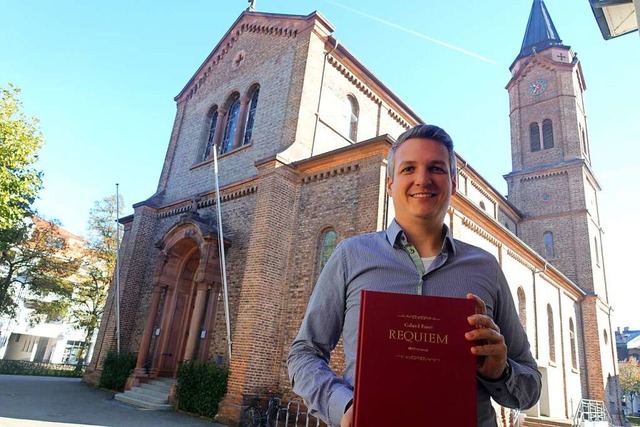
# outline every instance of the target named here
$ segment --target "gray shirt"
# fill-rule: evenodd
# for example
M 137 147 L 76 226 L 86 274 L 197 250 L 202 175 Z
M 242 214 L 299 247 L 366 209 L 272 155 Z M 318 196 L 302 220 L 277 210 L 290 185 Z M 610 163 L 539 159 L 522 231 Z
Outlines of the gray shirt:
M 530 346 L 519 320 L 506 279 L 494 256 L 481 249 L 452 238 L 450 230 L 444 225 L 446 235 L 442 250 L 425 273 L 415 249 L 406 239 L 395 219 L 387 230 L 348 238 L 337 246 L 321 273 L 311 297 L 299 333 L 292 343 L 288 359 L 288 369 L 293 391 L 302 397 L 311 414 L 320 418 L 331 426 L 339 426 L 346 406 L 353 396 L 360 300 L 360 291 L 364 289 L 391 292 L 465 298 L 468 292 L 475 294 L 485 302 L 488 316 L 498 325 L 508 347 L 508 362 L 511 367 L 511 375 L 503 381 L 486 381 L 478 376 L 478 427 L 496 427 L 496 416 L 489 398 L 506 407 L 528 409 L 538 401 L 541 387 L 541 377 L 530 351 Z M 329 367 L 330 355 L 342 335 L 346 366 L 342 376 L 337 376 Z

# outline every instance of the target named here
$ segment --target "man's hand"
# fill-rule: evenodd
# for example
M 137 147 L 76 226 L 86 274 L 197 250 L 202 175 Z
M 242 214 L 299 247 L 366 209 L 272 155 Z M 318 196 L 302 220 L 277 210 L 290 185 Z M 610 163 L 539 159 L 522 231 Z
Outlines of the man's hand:
M 350 427 L 352 426 L 353 418 L 353 405 L 351 405 L 341 418 L 340 427 Z
M 476 314 L 467 318 L 470 325 L 476 327 L 472 331 L 465 333 L 466 340 L 473 341 L 475 345 L 471 349 L 472 354 L 478 356 L 478 361 L 477 372 L 483 377 L 489 379 L 497 379 L 501 377 L 507 366 L 507 347 L 504 338 L 500 333 L 500 329 L 487 314 L 485 302 L 474 294 L 467 294 L 467 299 L 475 300 L 476 304 Z

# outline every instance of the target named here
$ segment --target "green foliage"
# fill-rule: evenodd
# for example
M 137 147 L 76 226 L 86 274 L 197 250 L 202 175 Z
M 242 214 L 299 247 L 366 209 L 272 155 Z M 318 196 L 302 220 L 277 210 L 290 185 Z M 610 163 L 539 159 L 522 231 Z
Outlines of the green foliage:
M 19 89 L 9 84 L 7 88 L 0 87 L 0 229 L 8 229 L 13 227 L 25 217 L 31 214 L 31 206 L 38 192 L 42 186 L 42 174 L 31 166 L 37 161 L 37 153 L 44 143 L 43 138 L 38 128 L 38 120 L 34 118 L 29 118 L 20 112 L 22 105 L 18 98 Z
M 640 417 L 631 416 L 627 416 L 627 421 L 629 421 L 632 426 L 640 426 Z
M 46 317 L 56 317 L 64 311 L 73 287 L 70 278 L 78 270 L 78 262 L 70 253 L 67 242 L 62 238 L 57 224 L 34 217 L 31 221 L 20 221 L 10 229 L 0 230 L 0 314 L 14 315 L 17 304 L 17 293 L 22 290 L 29 290 L 35 312 L 34 323 Z M 59 304 L 53 304 L 49 309 L 50 295 L 59 295 Z
M 123 353 L 119 354 L 114 350 L 108 352 L 105 358 L 102 372 L 100 380 L 100 387 L 117 391 L 123 391 L 127 379 L 135 367 L 137 358 L 136 354 L 130 353 Z
M 623 393 L 633 395 L 640 395 L 640 363 L 636 358 L 631 358 L 619 363 L 619 383 Z
M 89 346 L 92 336 L 97 329 L 104 310 L 112 277 L 115 269 L 117 254 L 117 239 L 116 226 L 120 226 L 115 220 L 120 216 L 116 210 L 118 206 L 115 196 L 107 196 L 100 201 L 96 201 L 90 212 L 88 224 L 89 238 L 88 246 L 82 255 L 80 271 L 72 293 L 69 297 L 69 316 L 72 323 L 76 328 L 86 331 L 85 338 L 78 354 L 79 366 Z M 121 197 L 118 205 L 123 206 Z
M 179 405 L 179 409 L 192 413 L 214 418 L 217 412 L 219 403 L 226 393 L 227 389 L 228 370 L 211 362 L 188 361 L 181 364 L 178 371 L 177 392 L 177 397 Z
M 0 360 L 0 374 L 9 375 L 21 375 L 44 376 L 73 377 L 82 377 L 84 370 L 78 371 L 73 367 L 75 366 L 60 364 L 55 364 L 23 361 L 5 360 Z

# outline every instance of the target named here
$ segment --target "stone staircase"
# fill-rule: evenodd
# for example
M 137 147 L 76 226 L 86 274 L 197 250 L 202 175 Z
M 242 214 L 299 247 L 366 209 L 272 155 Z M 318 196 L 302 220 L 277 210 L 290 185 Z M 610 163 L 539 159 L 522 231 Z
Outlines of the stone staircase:
M 527 416 L 523 422 L 522 427 L 572 427 L 572 422 L 568 420 L 563 420 L 553 419 L 545 417 L 533 417 Z
M 176 380 L 173 378 L 157 378 L 159 379 L 150 380 L 128 390 L 123 393 L 119 393 L 114 396 L 116 400 L 145 409 L 158 410 L 171 410 L 173 409 L 169 402 L 170 391 Z

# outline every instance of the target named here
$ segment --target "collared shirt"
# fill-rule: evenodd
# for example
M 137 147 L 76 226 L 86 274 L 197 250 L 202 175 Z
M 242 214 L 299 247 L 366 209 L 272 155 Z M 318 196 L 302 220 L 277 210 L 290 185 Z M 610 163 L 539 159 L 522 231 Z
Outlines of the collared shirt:
M 484 250 L 452 238 L 450 231 L 444 226 L 446 233 L 442 250 L 425 272 L 414 259 L 420 260 L 416 250 L 406 239 L 395 219 L 386 231 L 355 236 L 344 241 L 336 247 L 320 275 L 311 297 L 300 329 L 292 344 L 288 358 L 288 370 L 294 392 L 301 396 L 312 414 L 332 426 L 338 426 L 346 406 L 353 396 L 360 300 L 360 290 L 371 290 L 410 294 L 465 298 L 468 293 L 476 294 L 485 302 L 488 316 L 495 321 L 506 341 L 511 375 L 503 381 L 486 381 L 478 376 L 478 427 L 496 427 L 496 416 L 489 398 L 506 407 L 528 409 L 536 403 L 540 395 L 541 377 L 530 351 L 529 343 L 519 320 L 506 279 L 495 257 Z M 340 377 L 329 368 L 330 354 L 342 335 L 346 369 Z

